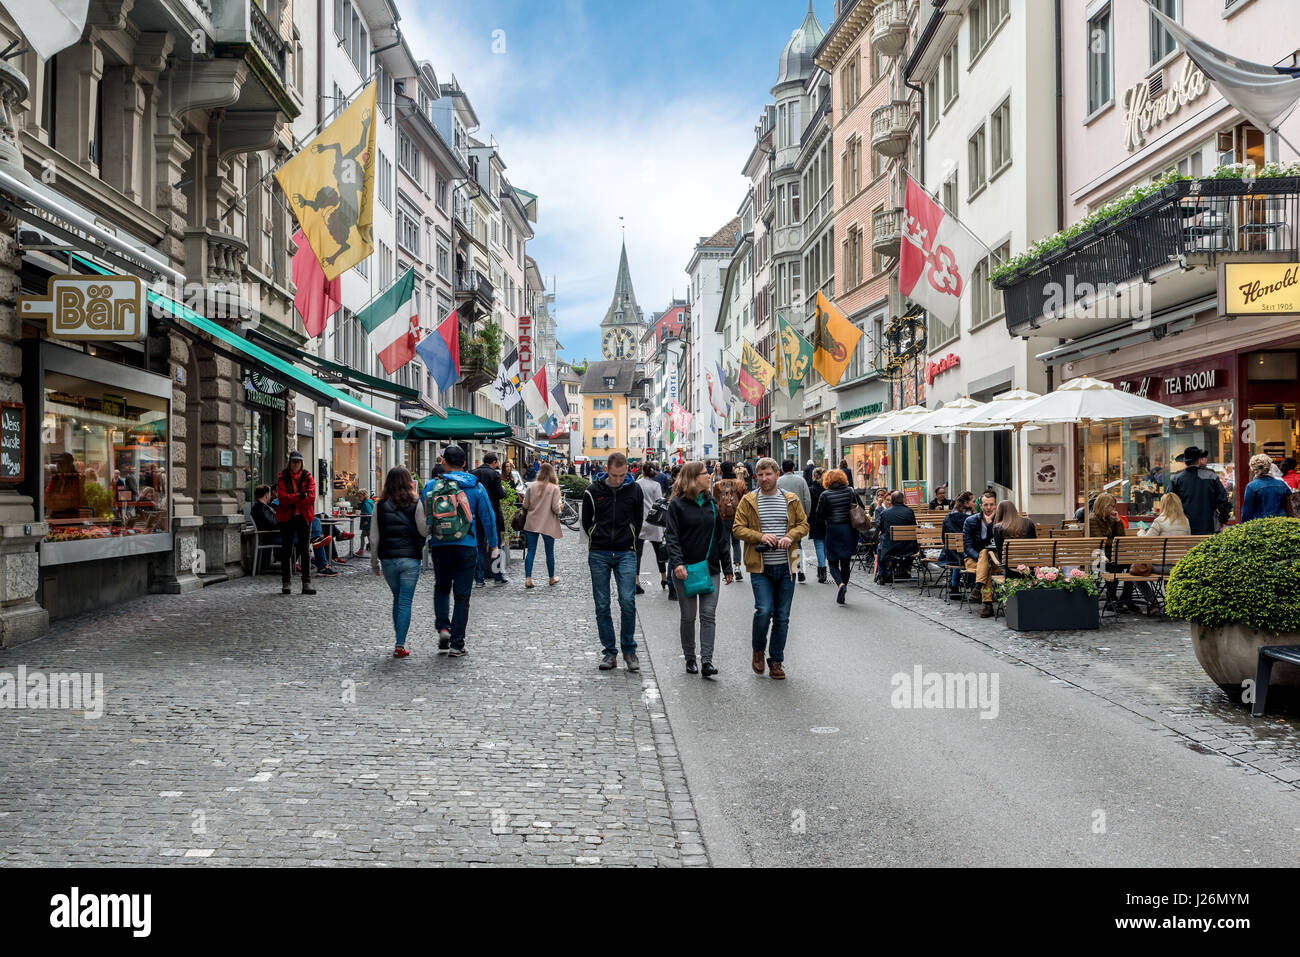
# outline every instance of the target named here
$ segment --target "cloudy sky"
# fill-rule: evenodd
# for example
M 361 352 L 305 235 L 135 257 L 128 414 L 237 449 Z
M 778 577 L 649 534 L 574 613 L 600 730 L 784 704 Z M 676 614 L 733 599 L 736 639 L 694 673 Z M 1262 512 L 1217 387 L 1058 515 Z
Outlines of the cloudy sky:
M 512 184 L 539 195 L 539 218 L 529 250 L 557 295 L 558 336 L 567 359 L 599 358 L 598 326 L 613 293 L 623 216 L 634 289 L 646 317 L 686 291 L 685 267 L 695 243 L 734 216 L 747 189 L 741 169 L 754 143 L 754 127 L 774 85 L 781 49 L 807 12 L 807 0 L 482 0 L 454 5 L 437 0 L 399 0 L 402 28 L 418 58 L 429 58 L 440 81 L 456 76 L 482 122 L 477 138 L 496 137 Z M 813 0 L 818 19 L 825 28 L 833 18 L 834 0 Z

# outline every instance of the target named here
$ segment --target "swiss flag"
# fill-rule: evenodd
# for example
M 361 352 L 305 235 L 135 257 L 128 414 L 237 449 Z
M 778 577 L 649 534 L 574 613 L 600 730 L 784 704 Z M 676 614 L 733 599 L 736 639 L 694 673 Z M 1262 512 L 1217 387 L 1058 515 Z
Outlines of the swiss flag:
M 899 269 L 900 291 L 944 323 L 953 323 L 958 315 L 960 297 L 970 280 L 972 270 L 985 254 L 984 246 L 962 224 L 919 186 L 909 175 L 906 188 Z

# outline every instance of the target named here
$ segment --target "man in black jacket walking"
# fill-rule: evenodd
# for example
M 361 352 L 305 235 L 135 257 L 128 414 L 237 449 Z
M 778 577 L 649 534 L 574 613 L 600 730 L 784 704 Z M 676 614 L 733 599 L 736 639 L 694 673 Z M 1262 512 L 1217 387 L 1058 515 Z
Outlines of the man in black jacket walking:
M 608 456 L 606 472 L 597 474 L 583 496 L 580 521 L 589 541 L 589 561 L 598 631 L 602 647 L 601 671 L 617 667 L 617 651 L 612 615 L 610 579 L 612 573 L 616 584 L 621 615 L 620 642 L 626 669 L 631 672 L 639 671 L 635 638 L 636 616 L 635 604 L 636 564 L 635 545 L 643 521 L 643 499 L 641 489 L 628 473 L 628 463 L 624 453 L 614 452 Z
M 483 458 L 483 464 L 472 472 L 487 493 L 495 515 L 499 541 L 503 543 L 500 552 L 502 567 L 508 551 L 505 535 L 505 526 L 501 502 L 504 498 L 504 490 L 500 473 L 498 470 L 499 458 L 495 452 L 488 452 Z M 509 583 L 499 567 L 493 567 L 494 560 L 490 559 L 485 535 L 481 529 L 478 531 L 479 561 L 476 578 L 478 584 L 483 584 L 487 571 L 491 569 L 494 584 L 503 585 Z
M 1169 489 L 1179 496 L 1188 520 L 1191 535 L 1213 534 L 1217 531 L 1216 518 L 1219 525 L 1225 524 L 1231 516 L 1231 507 L 1225 487 L 1216 474 L 1207 467 L 1208 452 L 1192 445 L 1174 460 L 1185 463 L 1185 468 L 1173 476 Z

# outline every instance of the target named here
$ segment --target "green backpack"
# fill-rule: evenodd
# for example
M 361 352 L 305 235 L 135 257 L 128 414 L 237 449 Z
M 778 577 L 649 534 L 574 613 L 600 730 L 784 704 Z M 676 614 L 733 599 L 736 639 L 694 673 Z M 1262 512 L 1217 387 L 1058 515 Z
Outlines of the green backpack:
M 426 518 L 431 537 L 438 542 L 459 542 L 473 528 L 473 514 L 467 495 L 455 480 L 440 475 L 426 497 Z

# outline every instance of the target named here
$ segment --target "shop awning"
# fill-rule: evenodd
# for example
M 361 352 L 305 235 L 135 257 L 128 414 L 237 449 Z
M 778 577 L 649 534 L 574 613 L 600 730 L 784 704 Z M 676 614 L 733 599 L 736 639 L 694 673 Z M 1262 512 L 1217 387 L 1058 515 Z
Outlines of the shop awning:
M 397 398 L 418 402 L 421 394 L 419 390 L 400 385 L 329 360 L 286 344 L 267 334 L 256 329 L 250 329 L 249 334 L 258 344 L 292 362 L 301 362 L 362 389 L 386 393 Z
M 252 365 L 264 373 L 332 410 L 387 431 L 397 433 L 405 428 L 403 423 L 387 417 L 256 344 L 242 338 L 234 332 L 202 316 L 185 306 L 150 290 L 146 295 L 151 306 L 176 318 L 162 317 L 163 322 L 180 333 L 244 365 Z M 110 275 L 110 271 L 77 255 L 77 261 L 101 275 Z M 198 336 L 198 332 L 206 333 L 229 348 L 224 349 Z
M 399 440 L 409 441 L 430 440 L 467 439 L 484 440 L 510 438 L 513 433 L 511 426 L 448 406 L 445 419 L 432 414 L 413 423 L 403 432 L 395 431 L 395 437 Z

